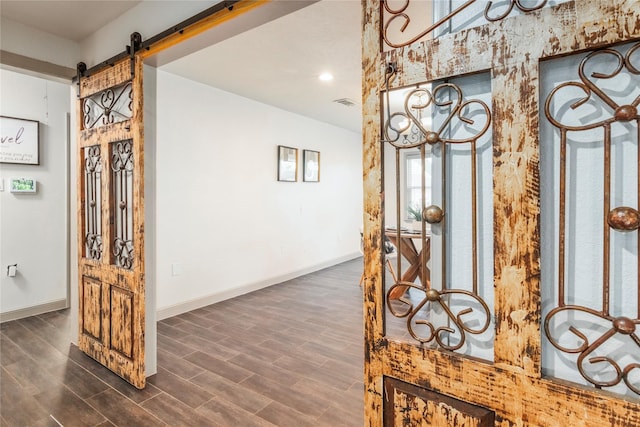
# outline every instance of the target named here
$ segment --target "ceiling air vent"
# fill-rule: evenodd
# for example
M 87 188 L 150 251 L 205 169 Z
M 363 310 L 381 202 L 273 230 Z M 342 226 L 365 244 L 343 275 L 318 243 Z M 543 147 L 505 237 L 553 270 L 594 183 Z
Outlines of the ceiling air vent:
M 349 107 L 356 105 L 354 101 L 348 98 L 339 98 L 341 99 L 337 99 L 333 100 L 333 102 Z

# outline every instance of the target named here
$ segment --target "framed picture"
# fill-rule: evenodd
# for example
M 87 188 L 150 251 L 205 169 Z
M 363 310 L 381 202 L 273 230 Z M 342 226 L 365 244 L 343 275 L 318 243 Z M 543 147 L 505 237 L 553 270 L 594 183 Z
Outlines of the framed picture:
M 7 163 L 37 165 L 39 164 L 39 121 L 21 119 L 12 117 L 0 116 L 0 131 L 1 135 L 0 152 L 0 163 Z
M 308 150 L 303 150 L 303 181 L 308 182 L 319 182 L 320 174 L 320 152 L 316 151 Z
M 36 193 L 37 189 L 37 181 L 32 178 L 10 178 L 10 192 L 15 193 Z
M 298 149 L 279 145 L 278 148 L 278 181 L 293 182 L 297 182 L 297 171 L 298 165 L 297 161 L 298 153 Z

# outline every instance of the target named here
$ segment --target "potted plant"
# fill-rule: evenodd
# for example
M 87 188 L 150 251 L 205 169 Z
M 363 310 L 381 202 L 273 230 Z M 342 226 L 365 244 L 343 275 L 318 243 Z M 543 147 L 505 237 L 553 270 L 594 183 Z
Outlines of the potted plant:
M 417 206 L 410 206 L 406 209 L 408 209 L 408 217 L 414 221 L 413 228 L 412 226 L 413 231 L 421 232 L 422 230 L 422 222 L 423 220 L 422 215 L 422 211 L 421 207 Z
M 415 221 L 422 222 L 422 209 L 419 207 L 408 206 L 408 212 L 409 218 L 414 220 Z

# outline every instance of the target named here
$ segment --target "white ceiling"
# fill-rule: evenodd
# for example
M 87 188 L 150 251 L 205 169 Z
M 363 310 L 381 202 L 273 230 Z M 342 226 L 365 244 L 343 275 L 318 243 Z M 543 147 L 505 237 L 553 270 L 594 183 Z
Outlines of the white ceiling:
M 0 0 L 0 14 L 4 17 L 47 32 L 63 38 L 78 42 L 138 4 L 141 0 L 109 0 L 105 1 L 47 0 Z
M 361 132 L 361 34 L 360 15 L 361 5 L 359 0 L 322 0 L 316 3 L 309 0 L 309 5 L 297 11 L 160 66 L 164 70 L 214 87 L 357 132 Z M 86 0 L 76 1 L 25 1 L 1 0 L 0 7 L 2 16 L 61 37 L 80 42 L 88 35 L 136 5 L 141 1 Z M 317 77 L 324 72 L 332 72 L 334 81 L 322 82 Z M 355 102 L 354 106 L 349 107 L 332 101 L 347 98 Z M 204 2 L 207 8 L 212 2 Z

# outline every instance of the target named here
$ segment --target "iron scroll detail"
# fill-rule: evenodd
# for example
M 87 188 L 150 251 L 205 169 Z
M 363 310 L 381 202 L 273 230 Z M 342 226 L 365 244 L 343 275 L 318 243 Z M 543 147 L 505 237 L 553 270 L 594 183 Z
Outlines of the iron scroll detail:
M 468 334 L 477 335 L 487 331 L 492 321 L 492 312 L 479 293 L 477 202 L 477 166 L 478 158 L 476 145 L 479 139 L 490 129 L 491 113 L 487 104 L 479 99 L 466 99 L 461 86 L 448 82 L 438 84 L 432 89 L 427 85 L 407 90 L 403 98 L 402 109 L 391 110 L 390 85 L 396 72 L 396 64 L 388 63 L 385 72 L 385 95 L 386 107 L 382 133 L 382 143 L 391 145 L 396 150 L 396 162 L 398 166 L 401 151 L 418 148 L 422 161 L 422 205 L 418 208 L 422 215 L 422 259 L 418 262 L 425 266 L 419 269 L 420 284 L 399 278 L 387 289 L 385 301 L 390 314 L 397 318 L 406 318 L 406 329 L 412 338 L 423 344 L 434 343 L 443 349 L 450 351 L 460 350 L 467 341 Z M 468 289 L 447 280 L 447 264 L 444 254 L 441 263 L 442 290 L 432 287 L 426 252 L 430 252 L 430 241 L 426 237 L 426 223 L 444 225 L 447 215 L 447 204 L 446 190 L 443 183 L 441 206 L 433 205 L 425 206 L 424 187 L 425 180 L 424 171 L 425 147 L 429 146 L 438 147 L 441 154 L 443 178 L 449 175 L 446 146 L 452 144 L 469 146 L 470 178 L 469 186 L 472 214 L 470 232 L 471 268 Z M 400 202 L 396 202 L 397 209 L 396 216 L 395 238 L 400 254 L 402 250 Z M 442 252 L 445 253 L 450 241 L 445 232 L 441 234 Z M 428 115 L 436 111 L 439 120 L 437 126 L 433 126 L 433 118 Z M 465 127 L 463 136 L 450 130 Z M 402 271 L 400 256 L 398 256 L 397 271 Z M 407 297 L 405 291 L 412 291 L 414 301 Z M 400 199 L 399 189 L 396 189 L 396 200 Z M 396 167 L 396 185 L 400 181 Z
M 122 85 L 112 88 L 107 89 L 85 98 L 82 101 L 83 119 L 84 129 L 91 129 L 124 121 L 132 118 L 133 104 L 133 95 L 132 84 L 130 81 Z
M 384 42 L 391 48 L 399 48 L 414 43 L 437 29 L 442 27 L 451 19 L 476 2 L 476 0 L 467 0 L 467 1 L 415 36 L 404 41 L 395 43 L 390 40 L 389 28 L 394 21 L 401 20 L 399 31 L 403 34 L 411 22 L 411 17 L 407 12 L 412 0 L 404 0 L 401 6 L 395 8 L 390 5 L 388 0 L 382 0 L 383 16 L 387 13 L 390 17 L 384 21 L 384 26 L 382 32 Z M 492 22 L 500 21 L 510 15 L 514 8 L 516 8 L 525 13 L 534 11 L 543 8 L 546 4 L 548 0 L 541 0 L 538 4 L 529 7 L 523 4 L 523 0 L 509 0 L 509 4 L 503 12 L 494 15 L 492 11 L 494 5 L 494 1 L 487 2 L 484 11 L 484 17 L 487 21 Z
M 433 145 L 439 142 L 456 144 L 473 142 L 488 130 L 490 123 L 490 109 L 484 102 L 477 100 L 463 100 L 462 90 L 459 86 L 449 83 L 442 83 L 430 91 L 428 89 L 419 87 L 410 91 L 405 98 L 403 112 L 390 113 L 384 127 L 384 140 L 397 148 L 412 148 L 427 144 Z M 486 120 L 479 129 L 475 129 L 475 134 L 459 139 L 446 137 L 444 130 L 456 120 L 468 125 L 474 125 L 475 121 L 465 115 L 465 111 L 474 105 L 484 109 Z M 421 120 L 420 112 L 432 106 L 449 108 L 450 113 L 437 130 L 427 129 Z M 456 95 L 454 99 L 438 100 L 438 95 L 445 92 Z M 408 131 L 410 135 L 406 138 L 400 137 Z
M 460 349 L 464 345 L 466 338 L 465 333 L 480 334 L 488 329 L 491 319 L 491 314 L 488 306 L 480 296 L 473 292 L 459 289 L 447 289 L 439 291 L 431 288 L 427 289 L 412 282 L 398 282 L 391 287 L 387 293 L 387 300 L 390 311 L 394 316 L 401 318 L 407 317 L 407 330 L 412 337 L 423 344 L 435 340 L 438 345 L 446 350 L 453 351 Z M 462 317 L 474 313 L 474 308 L 470 306 L 454 311 L 448 299 L 454 296 L 462 296 L 472 299 L 482 310 L 483 320 L 478 327 L 474 327 L 469 323 Z M 433 321 L 418 318 L 419 314 L 424 307 L 430 305 L 439 305 L 446 314 L 447 325 L 436 326 Z M 423 299 L 415 306 L 408 300 L 402 297 L 392 301 L 390 296 L 398 286 L 406 286 L 424 293 Z M 418 325 L 424 326 L 428 332 L 426 335 L 417 330 Z M 458 339 L 451 339 L 460 334 Z
M 84 183 L 85 203 L 84 210 L 85 244 L 85 256 L 90 259 L 99 261 L 102 257 L 103 248 L 101 220 L 101 174 L 102 170 L 101 155 L 101 149 L 99 145 L 84 148 Z
M 557 242 L 559 262 L 557 284 L 558 301 L 544 318 L 544 332 L 550 343 L 561 352 L 577 356 L 576 367 L 582 377 L 597 388 L 611 387 L 624 383 L 631 392 L 640 395 L 640 340 L 638 332 L 640 324 L 640 282 L 635 283 L 638 292 L 637 315 L 633 318 L 612 313 L 611 302 L 612 287 L 610 265 L 612 261 L 611 249 L 612 233 L 637 233 L 640 226 L 640 192 L 635 202 L 637 207 L 617 206 L 616 188 L 612 183 L 613 162 L 611 158 L 614 126 L 628 128 L 630 135 L 636 134 L 640 139 L 640 115 L 637 108 L 640 103 L 640 86 L 632 85 L 631 92 L 625 94 L 624 101 L 618 102 L 621 91 L 608 89 L 613 79 L 626 73 L 630 78 L 640 75 L 640 43 L 635 43 L 624 53 L 610 47 L 594 51 L 582 58 L 577 70 L 578 80 L 563 82 L 550 91 L 544 106 L 544 112 L 549 122 L 559 129 L 559 182 L 558 217 L 559 229 Z M 602 204 L 602 279 L 596 281 L 601 288 L 601 305 L 598 309 L 581 304 L 567 303 L 568 275 L 565 271 L 565 259 L 568 255 L 566 209 L 567 203 L 567 155 L 569 143 L 569 132 L 575 133 L 597 129 L 599 135 L 593 144 L 602 150 L 603 163 L 602 184 L 603 191 Z M 572 94 L 572 104 L 563 104 L 558 94 L 565 90 Z M 611 349 L 620 341 L 626 345 L 624 355 Z M 632 144 L 628 139 L 620 144 Z M 594 115 L 594 107 L 600 114 Z M 624 281 L 625 286 L 634 284 Z M 639 155 L 636 165 L 640 166 Z
M 632 60 L 635 54 L 640 55 L 640 42 L 629 49 L 625 55 L 614 49 L 608 48 L 592 52 L 580 62 L 578 73 L 581 82 L 571 81 L 565 82 L 559 85 L 551 91 L 545 103 L 545 113 L 548 119 L 554 126 L 567 131 L 583 131 L 605 126 L 617 121 L 622 122 L 628 122 L 640 119 L 638 108 L 640 101 L 640 94 L 629 104 L 620 105 L 600 87 L 596 83 L 593 79 L 611 79 L 617 76 L 625 69 L 629 74 L 640 75 L 640 64 L 634 66 Z M 551 111 L 551 105 L 555 97 L 560 91 L 570 87 L 574 87 L 584 91 L 584 97 L 570 105 L 571 110 L 576 110 L 591 100 L 598 100 L 610 108 L 611 112 L 605 119 L 577 126 L 566 123 L 562 123 L 561 119 L 556 118 Z M 585 70 L 591 61 L 600 56 L 608 56 L 616 62 L 613 70 L 608 72 L 593 71 L 589 76 Z
M 602 356 L 588 357 L 615 336 L 628 336 L 640 349 L 640 338 L 636 332 L 640 324 L 640 319 L 631 319 L 623 316 L 617 317 L 607 316 L 598 311 L 581 306 L 568 305 L 556 307 L 547 314 L 544 324 L 545 333 L 552 345 L 562 352 L 578 355 L 576 366 L 583 378 L 598 388 L 615 386 L 623 381 L 631 391 L 640 395 L 640 386 L 633 383 L 630 377 L 634 370 L 640 370 L 640 363 L 629 363 L 623 366 L 611 356 Z M 590 342 L 586 333 L 580 331 L 578 326 L 571 324 L 568 330 L 578 338 L 581 343 L 571 347 L 561 345 L 559 337 L 555 336 L 551 326 L 552 320 L 563 312 L 574 313 L 585 313 L 610 323 L 610 327 L 596 339 Z M 593 365 L 605 363 L 616 373 L 613 377 L 607 380 L 598 380 L 585 369 L 586 360 Z
M 132 139 L 115 143 L 112 146 L 111 168 L 113 173 L 114 199 L 112 208 L 115 216 L 113 243 L 113 255 L 115 265 L 127 269 L 132 269 L 134 259 L 133 236 L 133 201 L 132 186 L 134 164 L 133 153 L 133 144 Z

